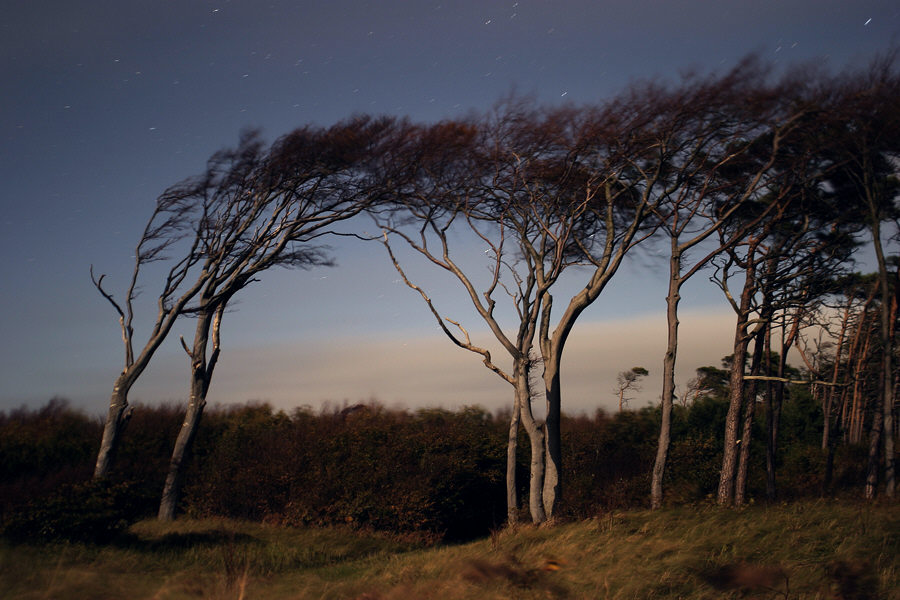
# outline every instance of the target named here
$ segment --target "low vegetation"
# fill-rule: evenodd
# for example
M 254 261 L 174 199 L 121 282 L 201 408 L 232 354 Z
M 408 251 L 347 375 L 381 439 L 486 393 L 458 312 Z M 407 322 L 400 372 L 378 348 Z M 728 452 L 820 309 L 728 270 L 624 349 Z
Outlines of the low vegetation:
M 504 471 L 508 416 L 470 407 L 456 412 L 437 409 L 391 410 L 374 403 L 318 411 L 298 410 L 286 414 L 262 403 L 209 410 L 189 461 L 180 515 L 195 518 L 228 518 L 301 527 L 345 526 L 452 542 L 468 541 L 485 535 L 506 523 Z M 42 408 L 0 413 L 0 526 L 5 537 L 16 540 L 106 541 L 135 521 L 156 514 L 168 458 L 183 415 L 170 406 L 137 407 L 109 479 L 89 482 L 101 424 L 57 399 Z M 659 423 L 659 409 L 648 408 L 637 411 L 563 417 L 565 499 L 560 518 L 585 519 L 610 510 L 649 507 L 648 491 Z M 826 455 L 822 452 L 813 399 L 796 393 L 784 407 L 778 465 L 780 499 L 816 498 L 833 494 L 861 495 L 865 473 L 865 447 L 841 446 L 835 458 L 831 488 L 825 488 Z M 705 501 L 716 493 L 726 398 L 710 395 L 675 411 L 673 445 L 667 479 L 667 502 L 671 505 Z M 748 498 L 765 498 L 765 444 L 753 441 Z M 519 452 L 519 498 L 527 497 L 528 458 L 524 442 Z M 755 439 L 762 439 L 764 416 L 760 416 Z
M 659 409 L 564 417 L 566 508 L 554 526 L 507 528 L 503 477 L 508 416 L 480 410 L 389 410 L 375 403 L 284 413 L 264 404 L 212 409 L 198 432 L 178 521 L 165 524 L 154 521 L 169 452 L 183 416 L 171 406 L 137 407 L 110 479 L 89 480 L 101 424 L 58 399 L 40 408 L 0 413 L 0 598 L 68 598 L 368 598 L 754 598 L 899 599 L 900 514 L 892 503 L 859 502 L 865 474 L 865 448 L 842 444 L 835 458 L 831 487 L 825 488 L 826 455 L 821 451 L 813 398 L 797 393 L 785 404 L 778 462 L 780 503 L 766 503 L 763 445 L 753 446 L 749 486 L 751 505 L 739 510 L 714 507 L 725 400 L 712 394 L 676 409 L 666 508 L 646 511 Z M 520 456 L 521 481 L 527 486 L 527 456 Z
M 900 515 L 892 505 L 834 501 L 806 501 L 768 506 L 755 505 L 739 510 L 718 508 L 705 503 L 656 511 L 608 511 L 591 518 L 550 527 L 506 529 L 465 545 L 431 545 L 420 539 L 339 528 L 294 528 L 222 519 L 186 519 L 173 523 L 139 522 L 110 544 L 58 543 L 38 545 L 4 543 L 0 548 L 0 597 L 22 599 L 77 598 L 341 599 L 482 598 L 681 598 L 900 599 Z

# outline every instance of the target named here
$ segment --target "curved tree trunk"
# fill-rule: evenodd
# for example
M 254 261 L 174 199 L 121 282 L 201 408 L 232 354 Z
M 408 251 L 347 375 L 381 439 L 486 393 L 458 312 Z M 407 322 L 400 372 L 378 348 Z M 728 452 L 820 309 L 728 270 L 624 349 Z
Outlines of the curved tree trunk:
M 158 516 L 159 521 L 174 521 L 183 483 L 185 462 L 189 454 L 198 429 L 205 406 L 209 386 L 219 353 L 219 330 L 224 302 L 213 318 L 212 310 L 205 311 L 198 316 L 193 348 L 189 353 L 191 361 L 191 384 L 190 397 L 182 426 L 178 433 L 169 466 L 161 498 Z M 211 326 L 213 339 L 213 352 L 207 362 L 207 350 Z
M 111 396 L 110 404 L 93 476 L 96 479 L 106 478 L 112 465 L 113 458 L 117 449 L 120 436 L 132 414 L 132 409 L 128 406 L 127 396 L 134 379 L 125 371 L 116 378 Z
M 180 498 L 183 481 L 183 477 L 185 462 L 196 434 L 206 402 L 204 398 L 196 397 L 192 391 L 192 398 L 188 405 L 183 424 L 176 439 L 175 446 L 171 457 L 162 495 L 158 515 L 159 521 L 170 521 L 175 519 L 177 504 Z

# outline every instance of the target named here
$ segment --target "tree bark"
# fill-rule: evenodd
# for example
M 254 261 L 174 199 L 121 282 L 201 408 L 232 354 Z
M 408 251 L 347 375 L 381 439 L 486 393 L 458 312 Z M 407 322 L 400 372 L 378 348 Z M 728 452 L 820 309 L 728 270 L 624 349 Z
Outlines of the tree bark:
M 663 365 L 663 383 L 661 401 L 661 420 L 657 451 L 651 478 L 651 509 L 659 509 L 662 505 L 664 476 L 671 439 L 671 420 L 675 391 L 675 371 L 677 351 L 679 322 L 677 312 L 680 299 L 680 288 L 682 281 L 680 277 L 681 265 L 681 256 L 677 250 L 677 238 L 672 237 L 673 250 L 670 256 L 670 274 L 667 298 L 667 345 Z
M 560 475 L 562 466 L 561 461 L 561 399 L 560 380 L 558 364 L 551 364 L 550 386 L 546 391 L 547 412 L 546 421 L 546 460 L 543 487 L 543 501 L 544 511 L 547 519 L 551 519 L 561 497 L 561 479 Z
M 507 450 L 506 487 L 507 497 L 507 521 L 509 525 L 515 525 L 518 521 L 517 475 L 516 477 L 517 465 L 517 449 L 518 437 L 521 409 L 518 401 L 516 401 L 510 419 Z
M 748 267 L 745 273 L 745 280 L 737 313 L 730 381 L 729 406 L 726 417 L 722 466 L 717 494 L 717 504 L 722 505 L 732 504 L 734 496 L 734 488 L 738 454 L 738 431 L 744 395 L 744 369 L 749 337 L 747 332 L 752 294 L 755 276 L 755 271 L 752 265 L 752 256 L 748 256 Z
M 117 448 L 120 436 L 132 413 L 127 400 L 128 392 L 134 381 L 127 370 L 121 373 L 115 381 L 107 417 L 104 428 L 93 477 L 99 479 L 107 477 Z
M 752 436 L 752 429 L 755 412 L 758 380 L 753 379 L 749 385 L 744 400 L 743 422 L 735 486 L 734 506 L 742 506 L 746 500 L 746 491 L 749 466 L 750 443 Z M 764 345 L 763 339 L 768 329 L 768 321 L 761 323 L 754 336 L 754 349 L 751 361 L 751 375 L 759 375 L 762 365 Z
M 176 439 L 169 465 L 159 507 L 158 521 L 171 521 L 175 519 L 176 511 L 183 483 L 185 463 L 196 435 L 206 403 L 209 386 L 219 353 L 219 330 L 222 313 L 219 309 L 213 317 L 213 311 L 208 309 L 202 312 L 198 317 L 193 346 L 189 354 L 191 362 L 191 382 L 190 397 L 183 422 Z M 207 361 L 207 347 L 210 341 L 210 328 L 213 328 L 213 349 L 212 354 Z
M 527 369 L 523 366 L 516 366 L 516 401 L 519 407 L 521 422 L 529 436 L 531 456 L 530 467 L 529 496 L 529 509 L 533 524 L 542 524 L 547 518 L 544 508 L 543 495 L 545 472 L 545 442 L 544 425 L 534 419 L 531 404 L 531 396 Z
M 187 408 L 183 424 L 176 439 L 167 474 L 161 499 L 158 515 L 158 521 L 170 521 L 175 520 L 177 505 L 180 498 L 183 480 L 185 462 L 196 434 L 206 402 L 195 395 L 192 390 L 192 396 Z M 196 376 L 193 376 L 192 389 L 196 383 Z

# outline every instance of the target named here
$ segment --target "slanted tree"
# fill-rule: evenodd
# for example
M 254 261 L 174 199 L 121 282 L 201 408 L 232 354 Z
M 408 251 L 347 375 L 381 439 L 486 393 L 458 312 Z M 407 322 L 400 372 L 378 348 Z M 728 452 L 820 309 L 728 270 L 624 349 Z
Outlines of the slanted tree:
M 92 265 L 90 273 L 92 282 L 100 293 L 113 307 L 118 315 L 125 356 L 124 367 L 115 380 L 94 471 L 94 479 L 107 478 L 123 430 L 133 412 L 128 402 L 128 394 L 190 301 L 199 293 L 209 276 L 197 268 L 204 258 L 198 237 L 192 235 L 190 213 L 195 207 L 184 201 L 181 195 L 173 190 L 168 190 L 157 199 L 155 208 L 143 231 L 135 250 L 132 274 L 123 300 L 117 300 L 104 286 L 105 275 L 95 277 Z M 136 311 L 135 301 L 144 281 L 144 273 L 153 263 L 165 261 L 170 265 L 164 276 L 156 304 L 157 314 L 144 345 L 138 349 L 134 326 Z M 169 257 L 177 252 L 177 258 Z
M 217 153 L 211 160 L 203 177 L 186 181 L 181 188 L 184 200 L 198 207 L 195 228 L 204 255 L 203 270 L 205 277 L 201 292 L 185 312 L 197 318 L 192 345 L 181 340 L 191 366 L 190 394 L 184 421 L 176 439 L 165 482 L 158 515 L 160 520 L 174 520 L 184 473 L 184 463 L 200 423 L 220 349 L 220 326 L 228 303 L 241 290 L 258 279 L 263 272 L 276 266 L 305 268 L 331 264 L 317 240 L 333 232 L 331 227 L 360 213 L 373 193 L 364 177 L 364 163 L 377 153 L 378 139 L 392 124 L 387 120 L 373 120 L 362 117 L 324 129 L 304 127 L 281 138 L 267 152 L 255 136 L 245 136 L 236 150 Z
M 682 90 L 684 96 L 672 104 L 668 118 L 672 129 L 662 142 L 677 148 L 669 167 L 662 201 L 655 213 L 660 230 L 669 241 L 669 274 L 667 297 L 667 345 L 664 357 L 660 431 L 651 482 L 651 508 L 659 508 L 662 502 L 664 473 L 671 439 L 672 413 L 675 396 L 675 371 L 678 341 L 678 309 L 683 285 L 714 257 L 741 241 L 747 232 L 758 224 L 777 203 L 772 202 L 739 227 L 729 228 L 727 236 L 714 237 L 746 204 L 754 200 L 770 180 L 770 170 L 781 157 L 785 137 L 790 138 L 806 109 L 801 105 L 787 103 L 782 100 L 785 90 L 797 83 L 793 79 L 772 83 L 768 71 L 751 57 L 723 76 L 697 80 Z M 742 175 L 745 185 L 735 185 L 726 174 L 737 161 L 750 166 Z M 700 256 L 690 257 L 690 251 L 699 248 Z M 745 155 L 755 154 L 754 162 L 747 161 Z
M 631 370 L 621 371 L 617 376 L 617 385 L 615 389 L 618 399 L 618 411 L 622 412 L 624 405 L 632 398 L 628 398 L 624 395 L 629 391 L 642 391 L 639 382 L 641 378 L 648 375 L 649 371 L 643 367 L 637 366 L 630 369 Z
M 893 414 L 895 405 L 894 390 L 894 342 L 891 334 L 894 329 L 891 317 L 893 297 L 892 284 L 885 247 L 885 225 L 892 223 L 898 213 L 897 201 L 900 196 L 897 161 L 900 156 L 900 78 L 896 66 L 896 54 L 874 61 L 867 70 L 855 76 L 842 78 L 837 83 L 839 90 L 835 95 L 826 129 L 829 143 L 826 148 L 835 164 L 830 182 L 836 193 L 851 207 L 858 207 L 865 220 L 878 267 L 881 362 L 878 404 L 870 437 L 869 465 L 865 494 L 866 498 L 873 498 L 876 492 L 879 448 L 883 456 L 885 496 L 894 497 L 896 486 Z
M 552 516 L 559 496 L 560 434 L 560 364 L 565 343 L 578 316 L 597 298 L 618 269 L 627 251 L 651 233 L 641 229 L 648 218 L 667 152 L 649 132 L 663 125 L 656 88 L 646 87 L 596 108 L 539 110 L 512 101 L 480 120 L 461 123 L 444 123 L 410 133 L 406 138 L 419 140 L 398 162 L 408 164 L 405 178 L 395 176 L 396 202 L 406 212 L 376 216 L 393 263 L 407 284 L 420 293 L 444 331 L 456 345 L 481 355 L 485 365 L 515 388 L 515 399 L 510 438 L 518 416 L 529 435 L 532 452 L 529 508 L 536 523 Z M 513 361 L 511 372 L 499 367 L 487 349 L 472 342 L 464 326 L 441 315 L 425 291 L 409 280 L 391 248 L 390 236 L 396 237 L 461 283 L 476 312 Z M 484 245 L 490 276 L 479 282 L 455 257 L 460 250 L 451 251 L 451 232 L 458 227 Z M 572 297 L 555 325 L 551 322 L 553 301 L 552 290 L 567 269 L 576 266 L 587 267 L 588 280 L 582 290 Z M 540 348 L 547 409 L 546 424 L 537 423 L 531 410 L 531 393 L 527 385 L 531 347 Z M 495 312 L 498 295 L 507 295 L 512 302 L 515 325 L 508 334 Z

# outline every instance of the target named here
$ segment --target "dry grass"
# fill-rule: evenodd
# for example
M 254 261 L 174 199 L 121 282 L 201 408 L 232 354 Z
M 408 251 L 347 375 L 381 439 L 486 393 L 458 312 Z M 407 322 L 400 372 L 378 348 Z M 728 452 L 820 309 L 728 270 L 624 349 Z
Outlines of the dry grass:
M 116 546 L 99 548 L 83 546 L 0 547 L 0 597 L 42 600 L 51 598 L 206 599 L 356 599 L 360 600 L 586 598 L 634 599 L 657 598 L 717 599 L 730 598 L 900 600 L 900 514 L 895 505 L 810 502 L 767 507 L 757 506 L 737 511 L 704 506 L 668 509 L 656 512 L 615 512 L 588 521 L 543 528 L 524 527 L 495 533 L 490 538 L 465 545 L 424 548 L 408 541 L 338 530 L 299 530 L 227 521 L 187 521 L 163 526 L 149 521 L 133 527 L 131 538 Z

